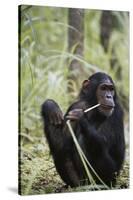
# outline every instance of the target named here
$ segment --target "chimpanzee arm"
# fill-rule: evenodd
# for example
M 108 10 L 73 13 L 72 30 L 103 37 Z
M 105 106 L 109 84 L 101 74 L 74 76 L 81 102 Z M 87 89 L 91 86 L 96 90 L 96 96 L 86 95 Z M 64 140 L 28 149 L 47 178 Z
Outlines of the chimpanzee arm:
M 85 143 L 86 149 L 88 149 L 89 154 L 93 160 L 93 161 L 97 167 L 98 173 L 99 174 L 102 176 L 102 180 L 106 183 L 109 184 L 110 180 L 112 180 L 112 184 L 116 183 L 115 182 L 115 177 L 114 175 L 117 170 L 117 166 L 115 161 L 111 154 L 110 155 L 107 138 L 104 135 L 100 134 L 100 131 L 98 131 L 91 125 L 90 124 L 87 119 L 83 116 L 79 121 L 82 133 L 83 135 L 84 133 Z M 100 172 L 99 170 L 100 168 Z
M 125 145 L 124 132 L 123 119 L 122 112 L 121 114 L 120 112 L 119 117 L 115 117 L 112 121 L 111 123 L 112 123 L 114 134 L 115 132 L 115 144 L 113 148 L 112 147 L 111 151 L 113 158 L 116 161 L 118 172 L 121 168 L 124 160 L 125 154 Z
M 85 140 L 87 140 L 87 142 L 91 143 L 92 148 L 91 149 L 91 150 L 96 149 L 94 150 L 98 149 L 98 151 L 105 146 L 106 140 L 106 138 L 100 134 L 98 134 L 98 132 L 95 127 L 95 125 L 91 125 L 91 124 L 90 120 L 92 116 L 91 112 L 87 113 L 87 116 L 84 112 L 83 109 L 79 108 L 72 107 L 72 109 L 68 111 L 67 116 L 66 114 L 66 119 L 72 120 L 71 121 L 71 125 L 76 135 L 77 133 L 80 125 L 80 127 L 81 131 L 84 136 Z
M 85 115 L 81 117 L 79 121 L 80 126 L 85 138 L 86 138 L 86 140 L 90 145 L 91 143 L 91 147 L 89 147 L 89 149 L 98 153 L 98 154 L 104 149 L 105 151 L 106 143 L 106 137 L 101 134 L 98 133 L 98 129 L 97 131 L 96 128 L 92 125 L 91 124 L 85 116 Z

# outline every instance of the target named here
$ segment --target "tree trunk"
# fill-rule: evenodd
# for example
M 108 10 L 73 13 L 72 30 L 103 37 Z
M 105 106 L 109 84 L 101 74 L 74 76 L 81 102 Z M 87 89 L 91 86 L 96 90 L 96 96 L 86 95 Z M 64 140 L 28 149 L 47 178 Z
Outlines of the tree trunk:
M 107 53 L 109 45 L 109 43 L 112 32 L 116 27 L 117 30 L 116 23 L 117 25 L 116 20 L 117 22 L 116 16 L 113 16 L 112 11 L 102 11 L 102 13 L 100 23 L 100 29 L 101 27 L 100 35 L 101 43 L 103 47 L 105 52 Z M 110 65 L 112 69 L 116 68 L 117 66 L 116 75 L 119 80 L 121 80 L 121 67 L 118 60 L 116 55 L 115 50 L 116 49 L 112 48 L 112 55 L 110 61 Z
M 70 27 L 69 26 L 68 33 L 68 48 L 69 52 L 71 52 L 76 56 L 83 57 L 84 45 L 84 10 L 82 9 L 69 8 L 68 19 L 68 23 Z M 70 70 L 75 71 L 79 70 L 80 71 L 82 67 L 80 62 L 78 61 L 79 60 L 73 59 L 70 64 Z
M 100 33 L 101 44 L 102 44 L 105 51 L 106 52 L 107 52 L 109 44 L 109 40 L 111 35 L 113 24 L 113 19 L 111 11 L 102 11 L 102 13 L 100 23 L 101 30 Z

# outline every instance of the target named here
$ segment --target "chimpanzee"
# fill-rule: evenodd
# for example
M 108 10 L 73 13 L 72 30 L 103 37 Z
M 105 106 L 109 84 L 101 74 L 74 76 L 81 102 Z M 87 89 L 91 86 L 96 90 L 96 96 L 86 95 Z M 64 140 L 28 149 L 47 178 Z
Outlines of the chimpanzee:
M 125 149 L 124 131 L 123 124 L 123 111 L 119 103 L 114 83 L 110 76 L 106 74 L 101 72 L 97 72 L 84 81 L 81 90 L 79 94 L 78 100 L 71 105 L 64 116 L 61 110 L 56 102 L 52 100 L 47 100 L 43 103 L 41 113 L 43 118 L 44 124 L 44 129 L 54 161 L 57 170 L 64 182 L 72 187 L 75 187 L 86 183 L 87 175 L 82 162 L 76 148 L 66 122 L 69 118 L 72 127 L 77 139 L 80 146 L 91 165 L 95 171 L 105 184 L 109 186 L 115 185 L 117 175 L 118 175 L 124 161 Z M 98 104 L 99 102 L 100 106 L 90 111 L 85 113 L 84 111 L 88 108 Z M 97 177 L 93 173 L 90 169 L 90 171 L 97 184 L 101 184 Z

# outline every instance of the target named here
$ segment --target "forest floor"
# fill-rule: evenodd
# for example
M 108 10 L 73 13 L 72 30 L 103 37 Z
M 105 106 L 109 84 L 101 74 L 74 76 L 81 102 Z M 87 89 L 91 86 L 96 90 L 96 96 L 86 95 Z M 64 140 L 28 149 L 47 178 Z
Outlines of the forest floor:
M 72 188 L 66 186 L 66 184 L 62 181 L 57 172 L 54 165 L 52 157 L 49 152 L 49 149 L 47 144 L 45 140 L 45 138 L 42 138 L 38 141 L 38 145 L 37 143 L 33 144 L 29 144 L 23 148 L 21 150 L 21 163 L 20 167 L 21 175 L 20 173 L 21 187 L 21 194 L 24 195 L 40 194 L 53 193 L 59 193 L 66 192 L 89 191 L 96 190 L 95 188 L 89 185 L 76 188 L 72 189 Z M 127 188 L 129 187 L 129 154 L 127 149 L 126 157 L 123 168 L 117 180 L 117 183 L 114 189 L 118 189 Z

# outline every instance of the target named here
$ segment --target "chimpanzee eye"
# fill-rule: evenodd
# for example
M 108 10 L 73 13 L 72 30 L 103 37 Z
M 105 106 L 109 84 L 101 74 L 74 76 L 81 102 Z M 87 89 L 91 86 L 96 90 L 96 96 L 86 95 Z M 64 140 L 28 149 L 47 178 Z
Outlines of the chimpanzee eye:
M 105 91 L 106 90 L 106 86 L 104 84 L 102 87 L 101 85 L 101 90 Z
M 114 91 L 114 87 L 112 87 L 114 86 L 110 87 L 110 91 Z

